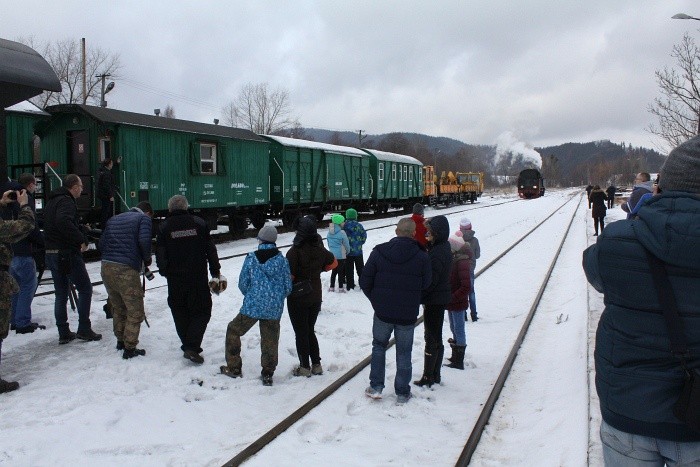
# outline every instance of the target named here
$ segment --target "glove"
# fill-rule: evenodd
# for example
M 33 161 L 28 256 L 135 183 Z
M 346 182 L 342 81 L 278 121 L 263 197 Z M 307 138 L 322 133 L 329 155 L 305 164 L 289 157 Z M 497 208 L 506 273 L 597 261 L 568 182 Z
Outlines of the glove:
M 219 276 L 213 278 L 209 281 L 209 285 L 211 292 L 217 295 L 226 290 L 227 286 L 227 280 L 223 274 L 219 274 Z

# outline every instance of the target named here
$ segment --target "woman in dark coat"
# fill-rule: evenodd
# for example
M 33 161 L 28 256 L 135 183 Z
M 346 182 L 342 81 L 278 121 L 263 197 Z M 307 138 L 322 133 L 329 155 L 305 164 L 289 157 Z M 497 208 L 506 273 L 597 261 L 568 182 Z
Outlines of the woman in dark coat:
M 601 233 L 604 228 L 604 220 L 606 213 L 606 203 L 607 197 L 605 192 L 601 189 L 599 185 L 595 185 L 592 190 L 589 199 L 589 201 L 592 207 L 592 216 L 594 220 L 595 236 L 599 235 L 599 224 Z
M 309 280 L 311 285 L 311 292 L 301 296 L 295 296 L 294 291 L 287 299 L 287 306 L 291 322 L 295 333 L 296 345 L 300 366 L 293 370 L 293 376 L 309 376 L 322 374 L 320 351 L 314 327 L 321 308 L 322 298 L 322 288 L 320 274 L 335 268 L 338 264 L 333 254 L 324 247 L 322 238 L 317 232 L 316 218 L 312 216 L 306 216 L 300 219 L 292 246 L 286 255 L 290 268 L 293 284 Z
M 431 265 L 432 276 L 431 283 L 423 292 L 421 302 L 424 306 L 425 354 L 423 375 L 420 380 L 413 382 L 418 386 L 426 386 L 430 387 L 435 383 L 440 383 L 441 379 L 440 373 L 444 351 L 444 347 L 442 343 L 442 331 L 445 310 L 451 298 L 450 274 L 452 263 L 452 253 L 448 239 L 450 230 L 448 221 L 445 216 L 440 215 L 432 218 L 426 222 L 428 245 L 428 253 Z

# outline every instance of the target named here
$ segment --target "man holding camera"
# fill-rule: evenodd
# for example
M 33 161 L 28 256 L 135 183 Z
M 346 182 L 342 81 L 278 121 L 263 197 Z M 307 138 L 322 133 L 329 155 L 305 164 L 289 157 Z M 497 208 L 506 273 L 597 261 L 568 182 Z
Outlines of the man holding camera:
M 99 242 L 102 260 L 101 273 L 112 308 L 114 333 L 117 340 L 117 350 L 123 350 L 122 358 L 127 359 L 145 355 L 145 350 L 137 348 L 141 322 L 145 319 L 144 302 L 144 292 L 140 279 L 141 271 L 149 275 L 148 267 L 151 263 L 152 221 L 153 211 L 150 203 L 144 201 L 128 211 L 113 217 L 108 220 Z
M 55 288 L 55 299 L 54 312 L 59 335 L 59 344 L 67 344 L 76 338 L 86 341 L 99 341 L 103 335 L 94 332 L 91 327 L 90 314 L 92 291 L 92 285 L 81 253 L 88 249 L 88 241 L 79 222 L 76 200 L 82 193 L 83 185 L 79 175 L 70 174 L 65 177 L 62 186 L 51 192 L 44 210 L 44 231 L 46 250 L 46 265 L 51 271 Z M 68 321 L 67 304 L 71 281 L 78 293 L 77 308 L 79 319 L 77 333 L 71 332 Z
M 9 272 L 9 268 L 12 260 L 12 250 L 10 244 L 25 238 L 33 230 L 35 217 L 33 212 L 29 206 L 27 193 L 23 190 L 18 193 L 12 190 L 7 190 L 0 199 L 0 207 L 4 207 L 16 200 L 20 206 L 20 211 L 17 220 L 0 220 L 0 351 L 2 346 L 2 341 L 9 333 L 11 310 L 11 296 L 19 290 L 18 284 Z M 7 381 L 0 379 L 0 393 L 9 392 L 18 389 L 19 383 L 12 381 Z

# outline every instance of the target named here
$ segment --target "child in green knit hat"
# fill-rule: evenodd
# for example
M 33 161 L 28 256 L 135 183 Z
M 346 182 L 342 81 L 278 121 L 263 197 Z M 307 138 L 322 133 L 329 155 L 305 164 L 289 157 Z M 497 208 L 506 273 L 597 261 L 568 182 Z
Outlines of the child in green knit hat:
M 332 215 L 327 236 L 328 248 L 333 254 L 338 262 L 338 266 L 332 270 L 330 281 L 330 286 L 329 291 L 335 291 L 335 285 L 336 275 L 338 278 L 339 288 L 338 292 L 345 292 L 346 267 L 345 265 L 347 252 L 350 248 L 348 237 L 343 229 L 343 224 L 345 219 L 340 213 Z
M 363 252 L 362 247 L 366 240 L 366 232 L 362 224 L 357 221 L 358 215 L 356 209 L 350 208 L 346 211 L 346 216 L 347 220 L 343 227 L 348 237 L 350 245 L 346 260 L 346 272 L 347 290 L 355 289 L 354 270 L 357 269 L 358 281 L 364 266 Z

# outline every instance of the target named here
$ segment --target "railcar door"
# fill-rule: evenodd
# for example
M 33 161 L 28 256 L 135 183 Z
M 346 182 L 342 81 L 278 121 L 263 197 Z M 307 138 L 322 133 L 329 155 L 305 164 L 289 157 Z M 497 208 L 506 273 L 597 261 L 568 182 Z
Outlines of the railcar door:
M 77 130 L 67 132 L 68 158 L 68 165 L 69 173 L 73 173 L 79 175 L 83 184 L 83 190 L 80 197 L 76 201 L 78 208 L 82 210 L 94 207 L 94 196 L 93 178 L 90 168 L 90 159 L 89 138 L 87 130 Z

